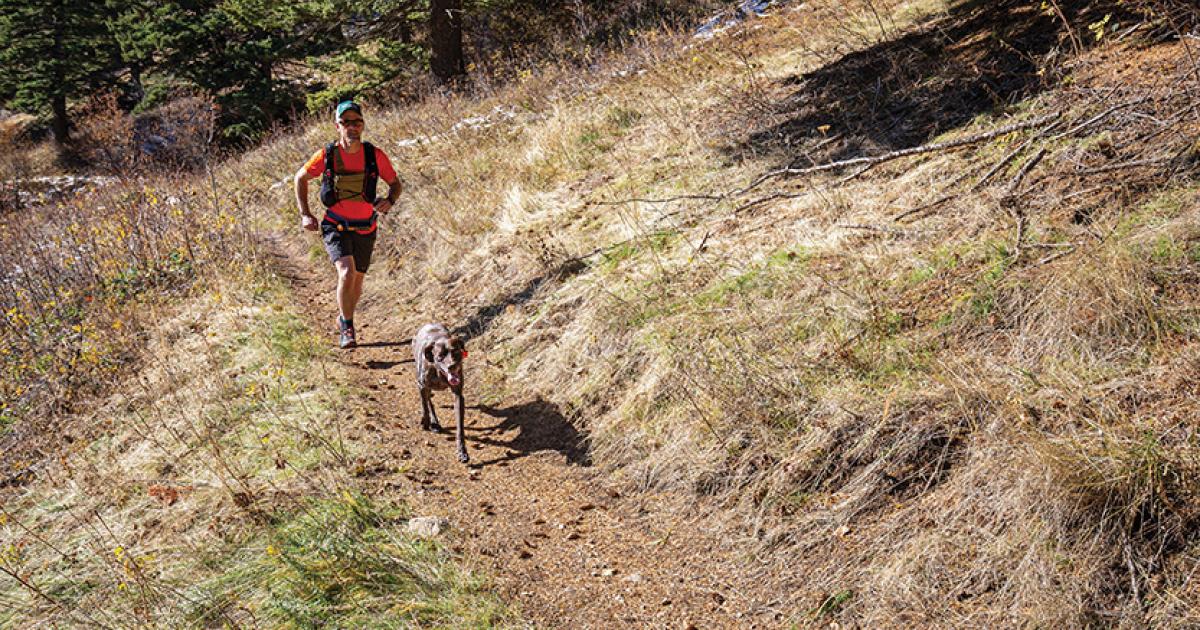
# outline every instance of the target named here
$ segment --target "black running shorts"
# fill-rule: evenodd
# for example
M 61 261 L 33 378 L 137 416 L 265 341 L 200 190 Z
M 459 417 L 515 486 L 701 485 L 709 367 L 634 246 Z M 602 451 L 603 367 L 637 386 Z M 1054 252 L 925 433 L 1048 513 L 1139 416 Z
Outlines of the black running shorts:
M 361 234 L 357 232 L 348 230 L 338 232 L 336 224 L 322 219 L 320 226 L 325 246 L 332 263 L 348 255 L 354 258 L 355 268 L 358 272 L 365 273 L 369 268 L 378 229 L 368 234 Z

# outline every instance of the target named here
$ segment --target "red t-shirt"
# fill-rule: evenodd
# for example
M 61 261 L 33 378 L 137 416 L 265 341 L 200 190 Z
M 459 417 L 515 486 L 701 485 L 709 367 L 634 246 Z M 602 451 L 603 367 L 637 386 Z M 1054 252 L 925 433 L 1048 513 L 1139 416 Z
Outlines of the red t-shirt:
M 331 209 L 340 216 L 350 220 L 369 219 L 373 211 L 372 205 L 364 201 L 350 200 L 343 200 L 334 205 Z M 340 147 L 335 147 L 339 151 L 344 170 L 350 171 L 363 171 L 365 167 L 364 152 L 360 150 L 350 154 Z M 379 148 L 375 147 L 376 162 L 379 172 L 380 183 L 395 181 L 397 177 L 395 172 L 386 155 Z M 310 177 L 320 177 L 324 171 L 326 149 L 322 148 L 315 153 L 305 165 L 305 170 Z M 383 198 L 383 186 L 379 186 L 378 198 Z

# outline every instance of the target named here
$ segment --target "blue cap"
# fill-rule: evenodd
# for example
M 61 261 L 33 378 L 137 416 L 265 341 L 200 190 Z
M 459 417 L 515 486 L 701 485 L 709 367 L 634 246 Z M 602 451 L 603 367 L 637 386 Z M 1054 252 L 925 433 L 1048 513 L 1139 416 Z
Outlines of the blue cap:
M 352 111 L 362 116 L 362 113 L 360 105 L 352 101 L 347 100 L 337 105 L 335 117 L 339 122 L 343 114 L 347 111 Z

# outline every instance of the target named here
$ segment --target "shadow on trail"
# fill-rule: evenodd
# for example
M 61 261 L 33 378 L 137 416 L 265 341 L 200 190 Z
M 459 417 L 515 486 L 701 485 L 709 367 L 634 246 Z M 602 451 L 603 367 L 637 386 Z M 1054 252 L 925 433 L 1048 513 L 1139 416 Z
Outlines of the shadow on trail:
M 538 290 L 548 281 L 565 279 L 586 269 L 587 265 L 583 260 L 576 258 L 567 261 L 554 270 L 530 280 L 524 287 L 493 303 L 478 308 L 474 314 L 469 317 L 465 323 L 453 329 L 452 334 L 461 336 L 468 341 L 483 334 L 498 317 L 510 306 L 519 306 L 530 302 Z
M 956 5 L 944 16 L 930 20 L 914 32 L 850 53 L 809 73 L 779 80 L 777 86 L 795 88 L 788 96 L 769 106 L 768 128 L 760 128 L 732 150 L 740 155 L 778 154 L 796 167 L 854 158 L 918 146 L 939 135 L 965 125 L 979 115 L 1013 104 L 1051 87 L 1057 82 L 1056 73 L 1072 51 L 1073 43 L 1058 14 L 1049 5 L 1025 0 L 973 0 Z M 1059 0 L 1064 14 L 1083 46 L 1095 40 L 1086 28 L 1112 13 L 1111 22 L 1126 23 L 1131 16 L 1114 0 Z
M 515 460 L 538 452 L 557 451 L 566 457 L 569 464 L 589 467 L 592 463 L 586 440 L 562 414 L 557 406 L 539 398 L 529 402 L 504 408 L 480 405 L 471 408 L 493 417 L 504 419 L 501 423 L 492 427 L 467 429 L 476 435 L 469 438 L 471 442 L 507 449 L 508 452 L 498 457 L 471 464 L 480 467 Z M 499 440 L 488 436 L 510 432 L 514 430 L 520 431 L 516 437 L 508 441 Z
M 412 341 L 411 338 L 399 341 L 385 341 L 362 343 L 357 344 L 357 348 L 380 348 L 395 347 L 410 346 Z
M 387 370 L 406 363 L 415 363 L 415 359 L 410 358 L 396 361 L 384 361 L 370 360 L 365 362 L 365 367 L 374 370 Z
M 481 307 L 468 319 L 466 323 L 455 328 L 450 333 L 461 336 L 468 341 L 483 334 L 495 319 L 502 315 L 508 307 L 522 305 L 530 301 L 536 292 L 547 279 L 544 275 L 533 279 L 521 289 L 494 303 Z

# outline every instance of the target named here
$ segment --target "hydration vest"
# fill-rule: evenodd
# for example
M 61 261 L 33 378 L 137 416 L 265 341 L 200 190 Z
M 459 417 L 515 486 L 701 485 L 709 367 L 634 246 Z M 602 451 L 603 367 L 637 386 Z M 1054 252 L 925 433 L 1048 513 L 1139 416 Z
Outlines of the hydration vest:
M 376 160 L 375 148 L 369 143 L 363 141 L 362 146 L 364 153 L 364 171 L 347 171 L 343 163 L 336 143 L 329 144 L 325 149 L 325 162 L 319 196 L 322 203 L 326 208 L 332 208 L 337 202 L 359 200 L 373 204 L 376 199 L 376 190 L 379 173 Z

